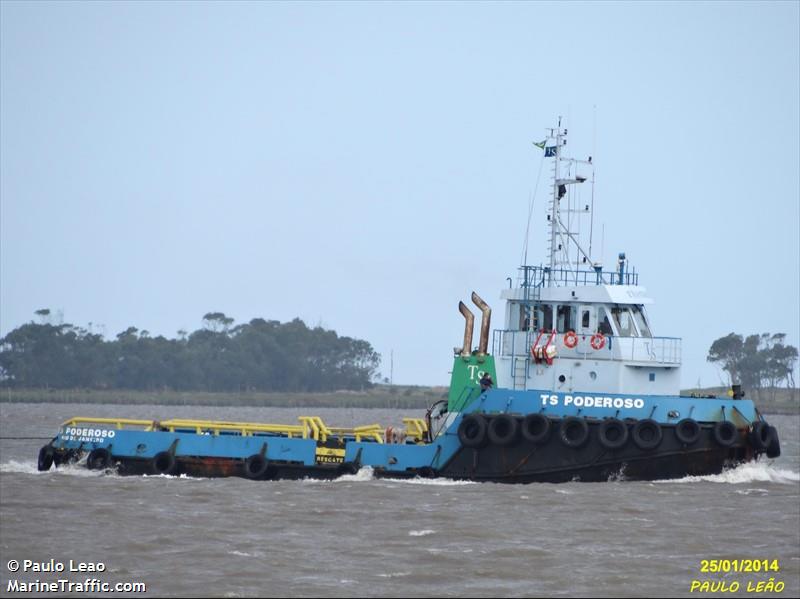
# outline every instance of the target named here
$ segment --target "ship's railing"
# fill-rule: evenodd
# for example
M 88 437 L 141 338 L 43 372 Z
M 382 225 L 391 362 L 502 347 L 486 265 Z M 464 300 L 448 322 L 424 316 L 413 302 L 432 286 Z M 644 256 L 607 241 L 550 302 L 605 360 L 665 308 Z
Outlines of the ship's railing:
M 352 439 L 358 442 L 369 441 L 384 443 L 386 429 L 379 424 L 374 424 L 351 427 L 330 427 L 318 416 L 299 416 L 297 425 L 186 419 L 150 420 L 110 418 L 74 417 L 62 423 L 62 427 L 75 427 L 85 425 L 110 425 L 117 429 L 135 429 L 147 432 L 156 431 L 218 436 L 223 435 L 257 436 L 266 435 L 276 435 L 291 438 L 300 438 L 326 442 L 329 438 Z M 422 442 L 426 437 L 428 424 L 421 418 L 403 418 L 405 429 L 405 436 L 415 442 Z
M 596 350 L 591 347 L 591 335 L 578 335 L 578 343 L 575 348 L 568 348 L 564 342 L 564 333 L 557 333 L 552 342 L 557 351 L 556 359 L 560 356 L 580 359 L 630 361 L 641 363 L 653 363 L 678 366 L 682 359 L 682 339 L 672 337 L 631 337 L 605 336 L 603 348 Z M 494 356 L 507 357 L 526 355 L 530 356 L 531 345 L 539 335 L 528 331 L 510 330 L 494 330 L 493 335 L 492 352 Z M 542 336 L 540 344 L 546 343 L 550 335 L 546 334 Z
M 62 422 L 62 427 L 75 427 L 86 424 L 90 424 L 113 425 L 115 429 L 124 429 L 129 428 L 138 429 L 146 431 L 151 431 L 157 428 L 159 422 L 152 420 L 117 418 L 101 418 L 79 417 L 74 417 Z
M 620 359 L 648 363 L 671 364 L 680 365 L 682 358 L 682 339 L 672 337 L 617 337 Z
M 518 281 L 519 288 L 530 287 L 565 286 L 610 285 L 638 285 L 639 274 L 635 270 L 625 272 L 591 269 L 554 268 L 539 266 L 526 266 L 521 266 Z

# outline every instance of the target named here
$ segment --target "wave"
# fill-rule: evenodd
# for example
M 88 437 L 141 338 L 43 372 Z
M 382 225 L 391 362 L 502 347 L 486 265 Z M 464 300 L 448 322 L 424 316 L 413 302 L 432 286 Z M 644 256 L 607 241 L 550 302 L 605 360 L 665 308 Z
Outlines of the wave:
M 52 466 L 48 471 L 38 471 L 38 462 L 33 460 L 27 461 L 10 460 L 0 465 L 0 473 L 6 473 L 23 474 L 39 476 L 70 476 L 94 478 L 120 475 L 114 469 L 98 470 L 90 470 L 86 468 L 85 460 L 59 466 Z M 137 478 L 146 479 L 174 479 L 202 481 L 210 479 L 189 476 L 185 474 L 173 475 L 151 475 L 145 474 Z
M 424 478 L 416 477 L 414 478 L 402 479 L 388 478 L 382 479 L 386 482 L 415 485 L 438 486 L 452 486 L 471 485 L 482 484 L 476 481 L 460 480 L 456 480 L 444 478 Z
M 38 471 L 38 462 L 33 460 L 27 461 L 8 460 L 10 461 L 0 464 L 0 473 L 13 473 L 34 475 L 38 476 L 57 475 L 63 475 L 85 477 L 96 477 L 108 475 L 106 471 L 98 470 L 88 470 L 83 463 L 66 464 L 58 467 L 53 466 L 49 471 Z
M 760 482 L 793 485 L 800 482 L 800 473 L 784 468 L 778 468 L 765 462 L 746 462 L 719 474 L 698 476 L 688 476 L 680 479 L 656 481 L 654 482 L 664 484 L 706 482 L 736 484 L 742 484 Z

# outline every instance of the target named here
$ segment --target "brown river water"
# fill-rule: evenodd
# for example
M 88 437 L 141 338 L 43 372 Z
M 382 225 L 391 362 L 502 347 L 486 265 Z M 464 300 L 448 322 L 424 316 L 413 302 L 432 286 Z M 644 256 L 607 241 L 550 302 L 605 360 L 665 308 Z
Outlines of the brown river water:
M 40 474 L 36 467 L 37 452 L 46 441 L 19 437 L 53 437 L 62 421 L 74 416 L 153 418 L 183 417 L 264 422 L 294 422 L 300 413 L 321 415 L 329 425 L 400 424 L 401 417 L 418 415 L 394 410 L 120 406 L 0 403 L 0 596 L 101 596 L 97 584 L 144 583 L 147 591 L 136 596 L 289 597 L 483 597 L 800 596 L 800 417 L 767 416 L 780 432 L 782 457 L 743 465 L 719 475 L 660 482 L 627 482 L 509 485 L 428 480 L 374 479 L 368 470 L 333 481 L 264 481 L 153 476 L 127 477 L 90 471 L 80 464 Z M 761 567 L 765 562 L 772 570 L 756 572 L 734 570 Z M 42 590 L 43 583 L 61 584 L 54 592 Z M 36 572 L 40 569 L 64 567 L 63 572 Z M 21 584 L 34 584 L 34 592 L 23 592 Z M 69 571 L 101 567 L 103 572 Z M 728 571 L 702 572 L 704 566 Z

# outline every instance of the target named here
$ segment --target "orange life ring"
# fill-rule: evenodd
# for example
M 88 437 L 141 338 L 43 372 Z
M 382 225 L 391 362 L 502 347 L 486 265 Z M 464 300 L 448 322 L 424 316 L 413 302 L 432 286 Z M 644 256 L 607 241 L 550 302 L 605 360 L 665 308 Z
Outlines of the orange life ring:
M 605 344 L 605 336 L 601 333 L 597 333 L 592 335 L 590 343 L 592 348 L 596 350 L 599 350 L 603 348 Z
M 567 348 L 575 348 L 578 344 L 578 337 L 574 331 L 568 331 L 564 336 L 563 340 L 564 344 Z

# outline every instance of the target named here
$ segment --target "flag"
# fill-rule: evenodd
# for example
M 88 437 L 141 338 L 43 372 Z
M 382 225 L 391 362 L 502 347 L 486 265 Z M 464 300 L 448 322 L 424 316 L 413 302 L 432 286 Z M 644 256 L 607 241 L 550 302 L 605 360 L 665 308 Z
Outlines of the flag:
M 543 140 L 543 141 L 536 143 L 538 142 L 533 142 L 533 146 L 534 145 L 539 148 L 544 150 L 545 149 L 545 145 L 547 140 Z
M 552 157 L 556 156 L 556 151 L 557 147 L 555 146 L 550 146 L 545 148 L 545 157 Z

